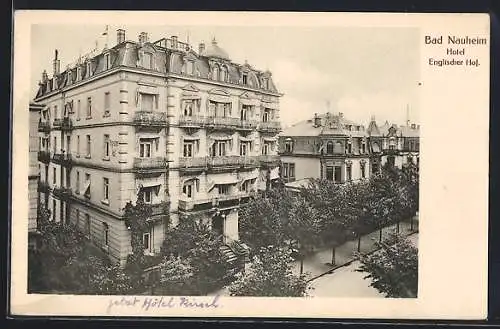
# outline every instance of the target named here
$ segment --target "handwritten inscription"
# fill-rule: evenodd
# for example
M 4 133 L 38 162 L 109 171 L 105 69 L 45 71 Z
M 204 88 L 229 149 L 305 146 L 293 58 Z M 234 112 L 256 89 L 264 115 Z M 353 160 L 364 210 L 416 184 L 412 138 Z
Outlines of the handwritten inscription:
M 434 67 L 463 66 L 478 67 L 480 63 L 478 58 L 471 57 L 467 52 L 472 47 L 482 46 L 487 45 L 488 41 L 487 38 L 475 36 L 448 36 L 445 38 L 442 36 L 436 36 L 426 35 L 424 38 L 424 42 L 426 46 L 434 46 L 443 47 L 442 53 L 436 58 L 432 57 L 428 58 L 428 65 Z M 442 46 L 446 44 L 446 47 Z
M 219 303 L 219 297 L 218 295 L 206 298 L 204 297 L 166 297 L 162 296 L 152 297 L 139 297 L 135 296 L 114 298 L 109 301 L 107 312 L 108 313 L 118 308 L 124 308 L 128 309 L 133 308 L 137 308 L 144 311 L 179 308 L 184 309 L 213 309 L 221 307 Z

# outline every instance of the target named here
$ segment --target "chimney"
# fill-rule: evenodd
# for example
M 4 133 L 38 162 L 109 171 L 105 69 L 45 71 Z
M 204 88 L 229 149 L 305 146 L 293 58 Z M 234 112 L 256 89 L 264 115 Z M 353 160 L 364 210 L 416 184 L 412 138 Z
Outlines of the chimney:
M 411 124 L 411 128 L 414 129 L 416 129 L 416 124 Z
M 48 79 L 48 75 L 45 69 L 42 73 L 42 83 L 46 83 Z
M 204 52 L 205 48 L 205 42 L 204 44 L 203 42 L 199 44 L 199 49 L 198 54 L 200 55 Z
M 118 29 L 117 32 L 117 44 L 120 44 L 124 42 L 125 40 L 125 30 L 123 29 Z
M 55 52 L 55 56 L 53 62 L 53 75 L 58 75 L 60 72 L 60 60 L 58 58 L 58 51 L 56 48 Z
M 321 126 L 321 119 L 316 112 L 315 114 L 314 112 L 314 127 L 318 127 Z
M 148 42 L 148 36 L 146 32 L 141 32 L 139 35 L 139 44 L 142 45 L 147 42 Z
M 343 118 L 343 116 L 344 116 L 342 112 L 341 113 L 340 111 L 338 116 L 341 118 Z
M 171 37 L 172 43 L 172 48 L 176 49 L 178 46 L 178 38 L 177 36 L 173 36 Z

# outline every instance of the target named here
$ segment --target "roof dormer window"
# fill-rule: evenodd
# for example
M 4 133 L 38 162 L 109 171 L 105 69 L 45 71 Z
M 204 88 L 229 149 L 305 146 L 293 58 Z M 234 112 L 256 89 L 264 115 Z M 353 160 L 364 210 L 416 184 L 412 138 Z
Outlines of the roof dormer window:
M 220 75 L 219 80 L 225 82 L 227 81 L 227 69 L 224 67 L 222 67 L 220 73 Z
M 110 56 L 110 54 L 108 53 L 104 55 L 104 62 L 105 68 L 104 68 L 105 70 L 110 69 L 111 65 Z
M 76 81 L 77 81 L 81 80 L 82 76 L 81 73 L 81 67 L 79 64 L 77 67 Z
M 142 66 L 147 69 L 152 69 L 153 67 L 153 56 L 151 53 L 145 52 L 142 57 Z
M 86 68 L 87 74 L 86 72 L 87 77 L 88 77 L 92 76 L 91 61 L 88 61 L 86 64 Z
M 219 80 L 219 70 L 218 66 L 214 66 L 213 70 L 212 79 L 215 80 Z
M 248 83 L 248 75 L 247 73 L 243 73 L 242 76 L 242 83 L 243 85 L 247 85 Z

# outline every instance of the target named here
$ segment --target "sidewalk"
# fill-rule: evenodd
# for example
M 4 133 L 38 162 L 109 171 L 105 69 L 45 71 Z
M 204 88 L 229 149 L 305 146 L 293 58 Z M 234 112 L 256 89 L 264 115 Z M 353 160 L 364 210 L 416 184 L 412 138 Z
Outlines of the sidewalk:
M 358 243 L 358 239 L 349 241 L 335 248 L 335 265 L 331 265 L 332 259 L 332 247 L 326 247 L 315 252 L 314 254 L 306 256 L 303 262 L 303 273 L 308 275 L 309 279 L 311 280 L 323 274 L 339 267 L 347 265 L 354 260 L 354 255 L 357 251 Z M 375 250 L 376 248 L 375 244 L 379 239 L 379 229 L 362 237 L 361 240 L 360 252 L 367 253 Z M 400 234 L 408 235 L 413 232 L 410 229 L 411 226 L 409 218 L 408 220 L 400 222 L 399 227 Z M 395 233 L 397 225 L 395 224 L 382 229 L 382 238 L 383 240 L 389 237 L 390 233 Z M 300 272 L 300 260 L 296 260 L 293 265 L 293 272 L 298 275 Z M 418 228 L 417 220 L 414 220 L 414 230 L 415 232 Z

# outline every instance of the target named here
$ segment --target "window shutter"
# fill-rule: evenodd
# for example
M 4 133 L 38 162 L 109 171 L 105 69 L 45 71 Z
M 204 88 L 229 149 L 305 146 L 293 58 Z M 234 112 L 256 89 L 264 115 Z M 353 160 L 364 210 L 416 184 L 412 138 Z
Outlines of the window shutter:
M 194 179 L 195 189 L 196 187 L 196 192 L 199 192 L 199 188 L 200 184 L 199 179 Z
M 138 89 L 136 92 L 136 96 L 135 101 L 137 107 L 139 107 L 140 94 Z
M 198 140 L 196 140 L 194 144 L 195 146 L 195 152 L 193 153 L 198 154 L 199 152 L 199 147 L 200 141 Z

